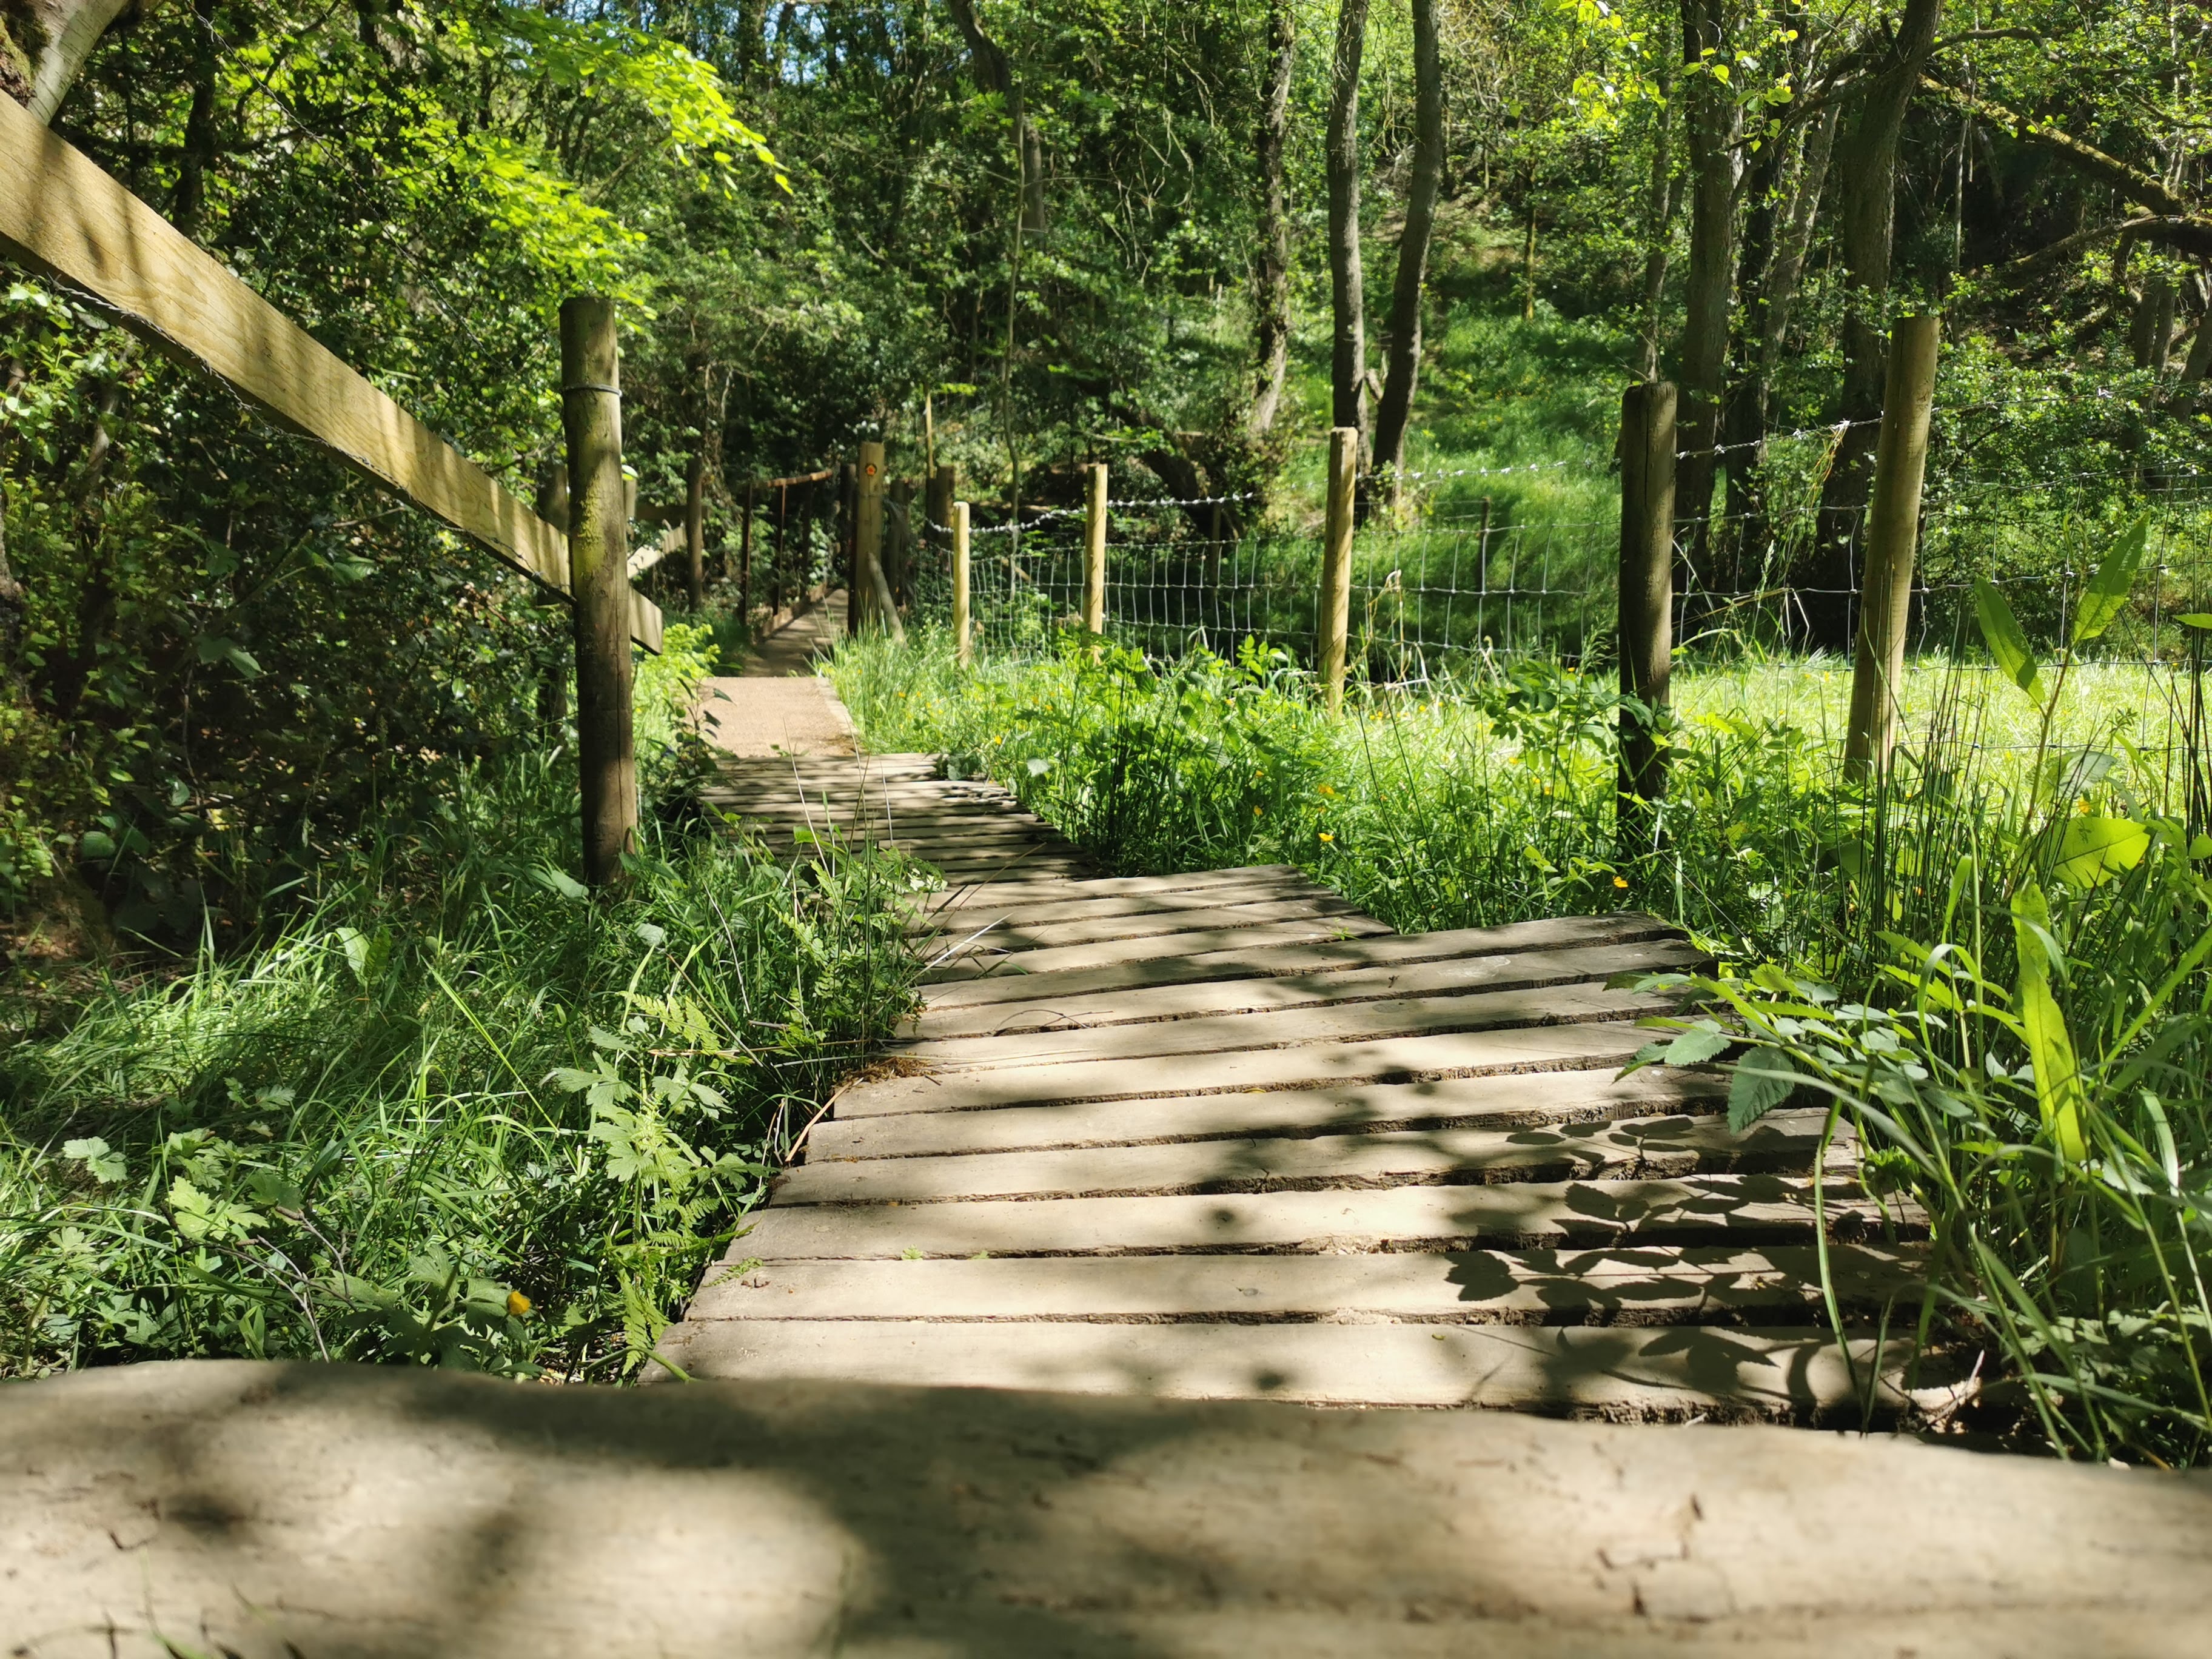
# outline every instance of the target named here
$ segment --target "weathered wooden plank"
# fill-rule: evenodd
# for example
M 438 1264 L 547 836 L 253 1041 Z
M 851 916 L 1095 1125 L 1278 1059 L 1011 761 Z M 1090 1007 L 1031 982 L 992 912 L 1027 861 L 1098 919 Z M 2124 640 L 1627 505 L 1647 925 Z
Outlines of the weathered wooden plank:
M 282 425 L 308 437 L 376 483 L 391 489 L 548 588 L 566 594 L 568 580 L 567 539 L 483 471 L 330 351 L 88 158 L 9 100 L 0 101 L 0 250 L 17 262 L 91 294 L 114 310 L 125 325 L 164 352 L 218 379 Z M 661 645 L 658 608 L 633 594 L 632 632 L 650 650 Z
M 820 1121 L 808 1134 L 809 1158 L 910 1158 L 957 1153 L 1161 1143 L 1266 1134 L 1379 1133 L 1421 1128 L 1520 1127 L 1719 1111 L 1726 1102 L 1727 1081 L 1713 1073 L 1650 1067 L 1621 1079 L 1610 1068 L 1529 1073 L 1310 1090 L 1287 1089 L 1007 1108 L 971 1112 L 929 1112 Z
M 952 1077 L 993 1070 L 1182 1056 L 1212 1056 L 1243 1051 L 1415 1037 L 1438 1034 L 1587 1021 L 1632 1019 L 1669 1012 L 1680 1005 L 1671 995 L 1607 989 L 1601 983 L 1582 983 L 1425 998 L 1370 1000 L 1168 1021 L 1146 1021 L 1054 1033 L 1033 1033 L 916 1045 L 904 1056 L 928 1065 L 935 1076 Z
M 902 1050 L 915 1059 L 928 1059 L 942 1044 L 955 1051 L 963 1041 L 1021 1032 L 1058 1032 L 1152 1020 L 1165 1020 L 1443 994 L 1525 988 L 1692 967 L 1709 959 L 1686 942 L 1663 940 L 1644 944 L 1456 959 L 1437 963 L 1340 969 L 1328 974 L 1219 981 L 963 1008 L 924 1010 L 907 1025 L 919 1040 Z
M 756 1319 L 1110 1320 L 1140 1322 L 1206 1317 L 1255 1321 L 1371 1316 L 1396 1319 L 1546 1324 L 1643 1324 L 1721 1322 L 1747 1316 L 1780 1321 L 1820 1307 L 1820 1261 L 1812 1245 L 1750 1249 L 1723 1246 L 1449 1253 L 1385 1252 L 1344 1255 L 1244 1255 L 782 1261 L 712 1270 L 685 1313 L 687 1320 Z M 1919 1293 L 1924 1251 L 1835 1243 L 1828 1253 L 1840 1299 L 1853 1309 Z
M 1308 881 L 1289 878 L 1274 878 L 1262 881 L 1188 891 L 1117 896 L 1034 896 L 1027 899 L 1013 898 L 988 908 L 969 907 L 947 913 L 931 913 L 911 919 L 906 930 L 913 935 L 969 932 L 987 920 L 1016 928 L 1088 919 L 1173 914 L 1249 902 L 1323 900 L 1339 897 L 1329 890 Z
M 1109 896 L 1190 891 L 1211 886 L 1231 885 L 1273 878 L 1303 878 L 1304 873 L 1295 866 L 1276 865 L 1194 872 L 1160 876 L 1097 878 L 1085 882 L 1069 894 L 1070 897 Z M 1022 898 L 1024 894 L 1001 894 L 984 884 L 933 896 L 929 908 L 942 910 L 991 906 L 1007 897 Z
M 834 1110 L 841 1119 L 908 1112 L 963 1110 L 1072 1101 L 1401 1081 L 1512 1072 L 1564 1070 L 1623 1065 L 1653 1034 L 1634 1026 L 1610 1022 L 1565 1024 L 1164 1059 L 1092 1062 L 888 1079 L 854 1085 L 837 1096 Z
M 1214 1194 L 1018 1200 L 855 1206 L 773 1206 L 758 1212 L 732 1251 L 732 1259 L 843 1258 L 993 1255 L 1047 1255 L 1241 1250 L 1338 1251 L 1540 1247 L 1628 1240 L 1661 1242 L 1802 1242 L 1812 1226 L 1810 1184 L 1787 1176 L 1715 1175 L 1670 1179 L 1491 1184 Z M 1827 1213 L 1863 1225 L 1879 1213 L 1852 1182 L 1829 1184 Z
M 1857 1382 L 1832 1338 L 1801 1328 L 1180 1323 L 1149 1328 L 1139 1343 L 1117 1325 L 1043 1322 L 986 1324 L 834 1321 L 720 1321 L 674 1327 L 658 1352 L 691 1376 L 763 1381 L 811 1377 L 923 1386 L 1038 1389 L 1182 1399 L 1268 1399 L 1337 1405 L 1504 1407 L 1667 1418 L 1729 1415 L 1795 1419 L 1850 1413 L 1857 1400 Z M 1881 1352 L 1863 1338 L 1852 1343 L 1858 1376 L 1900 1372 L 1906 1358 L 1899 1343 Z M 1886 1380 L 1886 1402 L 1899 1399 Z
M 1797 1172 L 1809 1170 L 1827 1118 L 1824 1109 L 1777 1111 L 1739 1136 L 1718 1116 L 1644 1120 L 1510 1130 L 1428 1130 L 1322 1137 L 1212 1139 L 1146 1146 L 809 1163 L 785 1172 L 775 1187 L 775 1205 L 876 1203 L 1358 1188 L 1431 1183 L 1644 1178 L 1709 1170 Z M 1830 1166 L 1841 1172 L 1855 1166 L 1856 1151 L 1848 1134 L 1839 1134 L 1829 1154 Z
M 1232 940 L 1227 948 L 1179 957 L 1130 960 L 1087 969 L 1031 967 L 1021 957 L 1010 957 L 987 976 L 936 984 L 925 994 L 928 1011 L 936 1011 L 1157 986 L 1248 977 L 1296 975 L 1534 951 L 1620 944 L 1680 937 L 1680 930 L 1649 916 L 1626 912 L 1600 917 L 1565 918 L 1495 928 L 1455 930 L 1407 935 L 1384 933 L 1351 939 L 1268 945 L 1249 939 Z
M 1213 933 L 1261 923 L 1343 917 L 1367 920 L 1356 907 L 1334 894 L 1314 899 L 1267 899 L 1182 910 L 1169 910 L 1022 926 L 1010 920 L 999 923 L 986 938 L 995 948 L 1010 952 L 1053 950 L 1074 945 L 1146 939 L 1162 934 Z
M 1353 913 L 1314 919 L 1175 933 L 990 955 L 994 933 L 986 932 L 966 953 L 924 975 L 924 983 L 1009 971 L 1047 973 L 1273 944 L 1300 944 L 1388 934 L 1388 926 Z

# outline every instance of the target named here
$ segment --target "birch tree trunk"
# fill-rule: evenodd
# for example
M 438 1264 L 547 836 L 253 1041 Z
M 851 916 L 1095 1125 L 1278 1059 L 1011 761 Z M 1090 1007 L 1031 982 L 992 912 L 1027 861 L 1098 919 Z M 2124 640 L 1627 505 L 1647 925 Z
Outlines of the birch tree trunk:
M 1333 300 L 1332 368 L 1332 425 L 1358 428 L 1365 449 L 1367 419 L 1364 284 L 1360 240 L 1360 165 L 1358 144 L 1359 81 L 1369 0 L 1340 0 L 1326 149 L 1328 195 L 1328 255 Z
M 1291 0 L 1270 0 L 1268 16 L 1269 77 L 1261 113 L 1256 146 L 1261 199 L 1260 246 L 1255 287 L 1256 382 L 1247 434 L 1256 441 L 1271 432 L 1279 408 L 1286 375 L 1291 330 L 1289 274 L 1291 252 L 1285 165 L 1290 95 L 1295 65 L 1295 12 Z

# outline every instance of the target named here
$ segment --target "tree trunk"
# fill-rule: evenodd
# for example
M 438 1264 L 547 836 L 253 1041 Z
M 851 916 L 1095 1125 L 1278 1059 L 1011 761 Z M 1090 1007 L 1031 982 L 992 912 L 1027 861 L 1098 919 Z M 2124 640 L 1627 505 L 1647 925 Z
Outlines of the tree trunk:
M 1714 541 L 1714 556 L 1709 580 L 1715 595 L 1741 595 L 1763 562 L 1765 531 L 1760 483 L 1770 392 L 1770 362 L 1762 349 L 1788 191 L 1802 163 L 1800 132 L 1770 138 L 1753 157 L 1746 179 L 1747 204 L 1739 264 L 1739 301 L 1729 356 L 1733 369 L 1720 428 L 1721 465 L 1725 476 L 1726 517 Z
M 1412 0 L 1416 98 L 1413 161 L 1394 284 L 1386 378 L 1376 422 L 1374 458 L 1395 477 L 1401 468 L 1419 368 L 1422 346 L 1422 301 L 1427 259 L 1443 167 L 1444 109 L 1436 0 Z
M 1802 157 L 1795 174 L 1790 208 L 1776 252 L 1762 311 L 1760 349 L 1762 368 L 1769 379 L 1779 359 L 1814 234 L 1829 167 L 1837 122 L 1836 112 L 1832 108 L 1818 115 L 1804 137 Z
M 687 358 L 685 393 L 690 410 L 693 434 L 687 464 L 684 523 L 687 594 L 690 608 L 695 614 L 704 608 L 705 544 L 704 524 L 705 488 L 708 468 L 707 362 L 702 355 L 693 353 Z
M 1682 453 L 1676 493 L 1676 536 L 1698 586 L 1711 576 L 1711 510 L 1729 354 L 1730 307 L 1735 273 L 1735 204 L 1741 166 L 1738 146 L 1741 122 L 1731 88 L 1710 73 L 1685 73 L 1684 100 L 1691 171 L 1691 228 L 1680 370 L 1680 415 L 1677 430 Z M 1683 59 L 1687 67 L 1723 60 L 1727 44 L 1723 0 L 1682 0 Z
M 1644 274 L 1644 325 L 1638 369 L 1638 379 L 1649 381 L 1659 378 L 1661 316 L 1671 253 L 1671 228 L 1677 195 L 1673 170 L 1672 119 L 1672 78 L 1665 57 L 1661 57 L 1659 76 L 1659 100 L 1656 111 L 1651 168 L 1645 204 L 1646 254 Z
M 1289 271 L 1291 252 L 1285 168 L 1289 100 L 1295 66 L 1295 14 L 1291 0 L 1269 0 L 1269 77 L 1263 100 L 1256 146 L 1261 196 L 1260 251 L 1255 277 L 1255 350 L 1257 377 L 1254 402 L 1248 421 L 1248 435 L 1257 441 L 1271 432 L 1279 408 L 1285 380 L 1291 331 Z
M 1852 424 L 1841 434 L 1824 488 L 1813 553 L 1805 573 L 1800 600 L 1812 647 L 1843 653 L 1852 647 L 1856 627 L 1855 537 L 1869 488 L 1886 373 L 1885 303 L 1889 288 L 1899 139 L 1911 97 L 1935 41 L 1943 0 L 1908 0 L 1896 28 L 1879 56 L 1877 71 L 1861 90 L 1838 154 L 1842 187 L 1839 240 L 1846 280 L 1842 343 L 1844 365 L 1839 418 Z
M 1367 416 L 1364 290 L 1360 237 L 1360 167 L 1358 148 L 1359 81 L 1369 0 L 1340 0 L 1327 140 L 1326 167 L 1328 191 L 1328 255 L 1333 300 L 1332 376 L 1332 425 L 1358 428 L 1364 444 Z
M 216 149 L 216 121 L 217 57 L 214 28 L 215 0 L 195 0 L 193 7 L 191 95 L 184 132 L 179 173 L 173 200 L 172 221 L 188 238 L 199 239 L 204 218 L 207 173 L 215 162 Z
M 10 0 L 0 8 L 0 88 L 44 124 L 51 124 L 65 95 L 106 31 L 135 0 Z
M 948 0 L 952 16 L 969 46 L 982 88 L 1000 94 L 1013 128 L 1020 179 L 1021 204 L 1020 229 L 1027 234 L 1042 234 L 1048 227 L 1045 203 L 1043 154 L 1040 138 L 1028 116 L 1022 94 L 1005 52 L 982 30 L 971 0 Z

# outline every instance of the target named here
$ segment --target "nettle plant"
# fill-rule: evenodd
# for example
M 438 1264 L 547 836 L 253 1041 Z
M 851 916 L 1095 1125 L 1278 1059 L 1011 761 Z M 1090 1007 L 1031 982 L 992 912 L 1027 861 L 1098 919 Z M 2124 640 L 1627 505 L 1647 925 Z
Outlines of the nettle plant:
M 1919 1333 L 1996 1347 L 2005 1372 L 1985 1397 L 2029 1412 L 2055 1448 L 2101 1457 L 2120 1451 L 2171 1464 L 2201 1458 L 2212 1432 L 2212 837 L 2189 822 L 2142 809 L 2100 814 L 2094 799 L 2118 799 L 2111 757 L 2055 750 L 2049 738 L 2069 666 L 2123 609 L 2145 546 L 2140 521 L 2118 538 L 2081 599 L 2054 672 L 2047 678 L 2002 596 L 1985 583 L 1978 597 L 1984 631 L 2000 672 L 2038 706 L 2045 738 L 2025 781 L 2009 791 L 1950 790 L 1948 820 L 1920 801 L 1909 826 L 1869 825 L 1868 844 L 1923 885 L 1931 848 L 1957 846 L 1940 906 L 1911 911 L 1922 931 L 1882 930 L 1869 993 L 1852 1000 L 1821 979 L 1769 963 L 1745 971 L 1648 978 L 1703 1004 L 1638 1054 L 1634 1064 L 1702 1065 L 1735 1051 L 1729 1119 L 1740 1130 L 1794 1096 L 1826 1101 L 1830 1136 L 1848 1122 L 1865 1148 L 1862 1176 L 1873 1194 L 1910 1201 L 1899 1221 L 1927 1229 L 1931 1246 Z M 2186 759 L 2193 774 L 2204 762 L 2198 737 Z

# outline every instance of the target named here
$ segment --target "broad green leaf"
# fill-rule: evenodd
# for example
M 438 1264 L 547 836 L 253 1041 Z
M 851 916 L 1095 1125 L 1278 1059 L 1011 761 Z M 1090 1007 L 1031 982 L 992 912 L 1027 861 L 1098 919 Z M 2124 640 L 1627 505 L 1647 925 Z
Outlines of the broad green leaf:
M 582 900 L 588 897 L 588 890 L 563 872 L 548 864 L 540 866 L 532 873 L 542 886 L 564 897 L 574 900 Z
M 1701 1022 L 1681 1032 L 1668 1044 L 1662 1056 L 1665 1064 L 1676 1066 L 1702 1063 L 1723 1051 L 1731 1041 L 1729 1036 L 1709 1022 Z
M 2055 872 L 2071 884 L 2083 890 L 2093 888 L 2140 863 L 2150 845 L 2148 828 L 2130 819 L 2084 816 L 2069 819 L 2060 838 Z
M 2041 1121 L 2065 1159 L 2078 1163 L 2087 1155 L 2082 1121 L 2086 1104 L 2075 1048 L 2051 986 L 2055 972 L 2062 964 L 2052 961 L 2048 905 L 2041 890 L 2031 883 L 2023 887 L 2013 907 L 2020 971 L 2018 1010 L 2029 1048 Z
M 62 1150 L 66 1158 L 82 1164 L 96 1181 L 109 1184 L 121 1181 L 126 1171 L 123 1153 L 112 1150 L 103 1139 L 94 1137 L 65 1141 Z
M 2148 514 L 2141 515 L 2121 533 L 2083 592 L 2076 605 L 2070 641 L 2077 647 L 2100 635 L 2124 608 L 2146 547 L 2150 526 Z
M 1789 1098 L 1802 1076 L 1789 1056 L 1779 1050 L 1759 1048 L 1746 1056 L 1735 1068 L 1729 1094 L 1728 1115 L 1730 1130 L 1740 1133 Z
M 2186 626 L 2204 629 L 2212 630 L 2212 613 L 2197 612 L 2179 614 L 2175 620 Z
M 2039 704 L 2043 700 L 2039 680 L 2039 668 L 2028 641 L 2004 596 L 1986 579 L 1976 579 L 1976 609 L 1983 635 L 1999 671 Z

